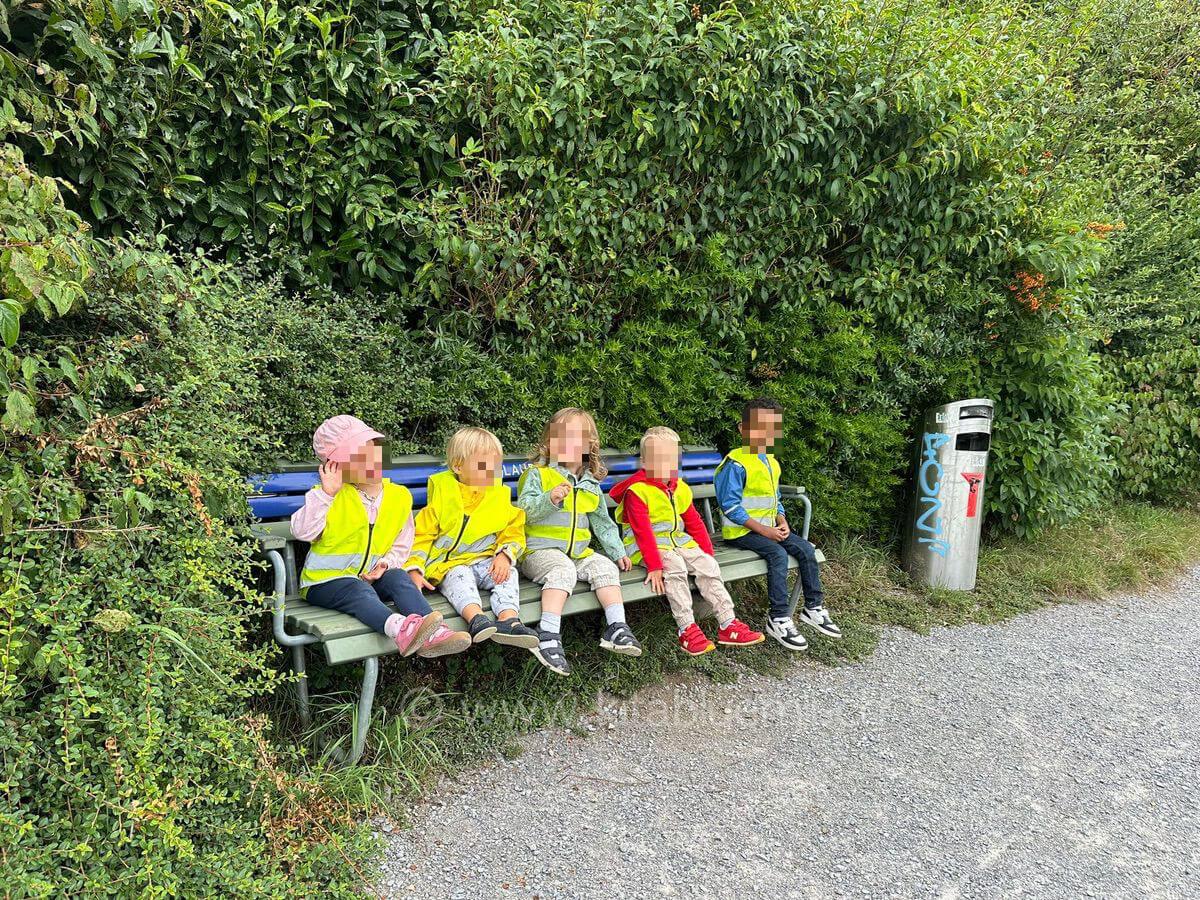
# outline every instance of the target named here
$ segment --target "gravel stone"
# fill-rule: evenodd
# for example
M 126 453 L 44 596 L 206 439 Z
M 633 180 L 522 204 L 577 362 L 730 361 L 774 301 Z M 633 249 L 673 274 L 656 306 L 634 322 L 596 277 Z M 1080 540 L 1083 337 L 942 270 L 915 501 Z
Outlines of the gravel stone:
M 656 687 L 626 701 L 607 696 L 583 725 L 610 724 L 581 739 L 562 727 L 529 735 L 519 760 L 489 765 L 487 778 L 437 786 L 444 805 L 424 802 L 411 809 L 412 828 L 385 833 L 386 851 L 379 891 L 389 897 L 610 898 L 614 896 L 1000 898 L 1124 897 L 1189 898 L 1200 896 L 1200 567 L 1171 586 L 1099 602 L 1055 606 L 1001 625 L 937 629 L 929 637 L 888 629 L 876 653 L 861 664 L 834 668 L 802 663 L 783 680 L 746 676 L 735 686 L 688 680 Z

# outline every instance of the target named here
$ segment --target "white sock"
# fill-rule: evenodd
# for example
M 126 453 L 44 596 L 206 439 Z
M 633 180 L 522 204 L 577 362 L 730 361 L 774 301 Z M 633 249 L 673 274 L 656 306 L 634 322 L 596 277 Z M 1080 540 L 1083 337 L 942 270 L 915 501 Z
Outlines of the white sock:
M 678 635 L 682 635 L 683 632 L 693 624 L 695 624 L 694 621 L 688 623 L 684 625 L 677 625 L 677 631 Z
M 720 624 L 720 628 L 724 629 L 729 627 L 734 620 L 733 616 L 726 621 Z
M 619 623 L 623 623 L 626 621 L 624 608 L 622 603 L 616 603 L 604 608 L 604 613 L 608 625 Z
M 405 617 L 398 614 L 392 614 L 385 622 L 384 626 L 385 634 L 390 638 L 394 639 L 398 633 Z
M 561 614 L 556 614 L 543 612 L 539 626 L 542 631 L 550 632 L 556 634 L 560 632 L 561 624 Z

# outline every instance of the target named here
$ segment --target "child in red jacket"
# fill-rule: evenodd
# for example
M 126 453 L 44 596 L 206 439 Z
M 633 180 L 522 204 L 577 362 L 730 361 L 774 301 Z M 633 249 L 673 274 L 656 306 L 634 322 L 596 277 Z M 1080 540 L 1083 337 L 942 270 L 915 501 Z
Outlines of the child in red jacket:
M 625 548 L 634 563 L 644 565 L 649 572 L 645 582 L 658 594 L 666 594 L 678 628 L 680 647 L 694 657 L 714 650 L 714 645 L 695 622 L 689 574 L 695 578 L 700 595 L 712 605 L 720 626 L 717 641 L 723 645 L 743 646 L 761 643 L 765 635 L 750 628 L 735 617 L 733 602 L 724 584 L 704 522 L 693 505 L 690 487 L 678 478 L 679 460 L 679 436 L 671 429 L 659 426 L 648 429 L 640 442 L 642 468 L 612 488 L 609 494 L 617 504 L 616 521 L 622 526 Z

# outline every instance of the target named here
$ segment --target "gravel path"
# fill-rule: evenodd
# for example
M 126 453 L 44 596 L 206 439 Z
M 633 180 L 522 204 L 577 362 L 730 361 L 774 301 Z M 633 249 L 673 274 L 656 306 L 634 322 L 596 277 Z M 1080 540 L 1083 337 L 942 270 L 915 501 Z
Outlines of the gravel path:
M 1200 571 L 1199 567 L 1172 587 L 1107 601 L 1054 607 L 998 626 L 939 629 L 929 638 L 898 630 L 886 633 L 877 652 L 862 664 L 833 669 L 807 663 L 784 680 L 748 677 L 735 686 L 701 682 L 655 688 L 628 702 L 609 700 L 583 723 L 596 733 L 581 739 L 560 728 L 529 736 L 520 759 L 490 765 L 468 786 L 444 785 L 442 801 L 417 806 L 412 829 L 389 834 L 381 892 L 390 897 L 515 897 L 566 898 L 630 896 L 903 897 L 1200 897 Z

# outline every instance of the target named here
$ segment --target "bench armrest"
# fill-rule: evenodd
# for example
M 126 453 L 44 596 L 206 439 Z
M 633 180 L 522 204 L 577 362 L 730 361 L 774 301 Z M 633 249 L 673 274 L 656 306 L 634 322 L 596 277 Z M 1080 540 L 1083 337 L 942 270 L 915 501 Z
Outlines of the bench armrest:
M 273 570 L 272 625 L 273 635 L 278 643 L 286 647 L 301 646 L 314 643 L 318 640 L 315 636 L 307 634 L 293 635 L 287 633 L 285 625 L 285 610 L 287 594 L 287 569 L 280 548 L 269 547 L 264 544 L 264 553 Z M 284 547 L 287 542 L 279 539 Z
M 270 550 L 281 551 L 286 548 L 287 541 L 282 537 L 252 526 L 251 531 L 252 535 L 259 544 L 261 549 L 264 553 Z
M 804 510 L 803 524 L 801 534 L 802 539 L 808 540 L 812 514 L 812 507 L 811 502 L 803 486 L 779 485 L 780 498 L 797 499 L 802 503 Z

